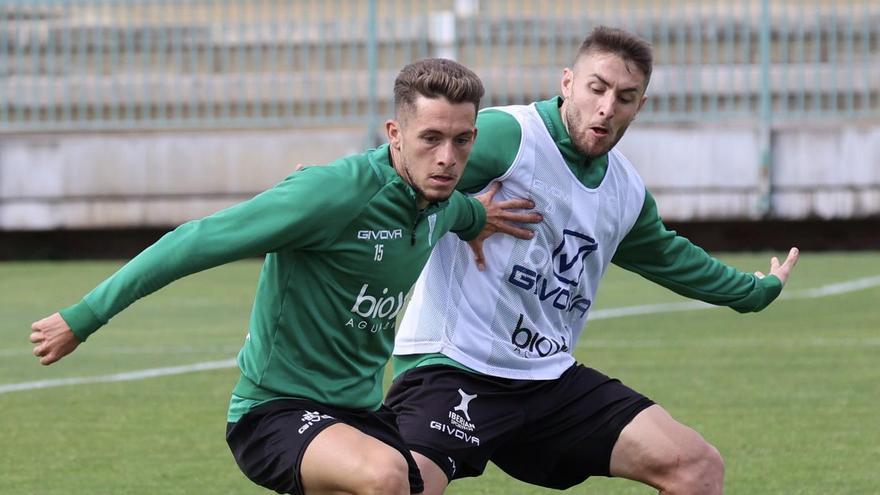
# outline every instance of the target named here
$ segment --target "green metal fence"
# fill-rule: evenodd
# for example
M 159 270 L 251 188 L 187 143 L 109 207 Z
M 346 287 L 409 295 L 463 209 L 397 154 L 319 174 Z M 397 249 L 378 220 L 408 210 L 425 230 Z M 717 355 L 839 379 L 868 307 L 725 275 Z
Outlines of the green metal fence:
M 750 121 L 769 123 L 880 118 L 880 0 L 737 1 L 633 0 L 596 1 L 468 0 L 427 1 L 379 0 L 0 0 L 0 132 L 192 128 L 371 125 L 389 113 L 393 76 L 407 61 L 428 56 L 453 57 L 478 71 L 487 87 L 486 105 L 526 102 L 558 93 L 560 73 L 590 28 L 601 23 L 627 28 L 653 42 L 657 61 L 642 122 L 711 122 Z

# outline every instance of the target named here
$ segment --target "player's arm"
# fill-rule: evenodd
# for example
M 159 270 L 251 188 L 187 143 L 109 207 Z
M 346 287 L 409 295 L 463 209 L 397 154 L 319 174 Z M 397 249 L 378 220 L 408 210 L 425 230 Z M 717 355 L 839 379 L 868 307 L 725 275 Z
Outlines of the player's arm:
M 665 226 L 657 211 L 656 203 L 650 193 L 646 192 L 644 204 L 638 220 L 621 243 L 612 260 L 615 264 L 655 282 L 681 295 L 714 304 L 728 306 L 740 312 L 760 311 L 779 295 L 798 257 L 798 252 L 794 247 L 785 262 L 780 264 L 777 258 L 772 259 L 769 277 L 759 273 L 747 273 L 725 264 L 708 254 L 704 250 Z
M 497 180 L 505 175 L 517 157 L 521 146 L 522 132 L 518 122 L 511 114 L 492 108 L 481 111 L 478 115 L 476 125 L 479 132 L 461 179 L 457 186 L 457 190 L 468 193 L 478 193 L 494 183 L 492 187 L 476 198 L 483 204 L 487 212 L 486 226 L 476 236 L 469 238 L 460 236 L 463 240 L 467 240 L 474 254 L 477 265 L 480 270 L 485 268 L 485 260 L 482 250 L 482 242 L 497 231 L 523 239 L 531 239 L 533 232 L 515 224 L 518 223 L 536 223 L 542 221 L 541 215 L 535 212 L 521 211 L 534 208 L 534 202 L 525 198 L 494 202 L 493 197 L 501 185 Z
M 78 344 L 135 301 L 187 275 L 236 260 L 260 255 L 283 248 L 305 248 L 321 244 L 347 223 L 353 213 L 352 192 L 366 190 L 366 185 L 352 184 L 350 176 L 340 172 L 339 167 L 316 167 L 314 171 L 297 173 L 276 186 L 247 201 L 201 219 L 185 223 L 163 237 L 138 255 L 90 292 L 79 302 L 33 324 L 30 340 L 35 344 L 34 354 L 41 358 L 41 363 L 50 364 L 75 349 Z M 317 190 L 323 191 L 321 195 L 312 194 Z
M 521 144 L 521 129 L 519 124 L 513 116 L 500 110 L 490 108 L 479 112 L 476 122 L 478 134 L 460 181 L 457 186 L 458 190 L 467 193 L 476 193 L 482 190 L 492 182 L 506 173 L 515 160 Z

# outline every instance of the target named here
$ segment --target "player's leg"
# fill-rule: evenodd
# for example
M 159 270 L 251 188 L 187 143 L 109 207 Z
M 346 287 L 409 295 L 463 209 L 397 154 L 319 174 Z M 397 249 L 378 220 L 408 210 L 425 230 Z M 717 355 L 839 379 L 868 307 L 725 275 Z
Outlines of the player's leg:
M 590 368 L 575 364 L 555 380 L 535 381 L 533 386 L 524 385 L 517 406 L 528 414 L 528 421 L 517 437 L 508 440 L 496 450 L 491 459 L 501 469 L 518 480 L 540 486 L 557 489 L 565 489 L 578 485 L 591 476 L 612 476 L 609 467 L 613 448 L 621 432 L 634 417 L 655 403 L 618 381 Z
M 408 465 L 402 454 L 385 443 L 346 424 L 336 423 L 326 428 L 316 435 L 306 449 L 300 467 L 300 474 L 305 493 L 309 495 L 319 495 L 344 493 L 370 495 L 376 494 L 409 495 Z
M 423 495 L 442 495 L 448 485 L 449 481 L 446 474 L 437 464 L 427 457 L 418 452 L 413 451 L 412 454 L 419 468 L 425 487 Z
M 664 495 L 693 494 L 715 495 L 723 493 L 724 464 L 719 452 L 694 430 L 676 421 L 660 405 L 654 405 L 638 413 L 621 432 L 611 454 L 610 470 L 612 475 L 640 481 L 656 488 Z
M 242 472 L 256 484 L 280 493 L 317 495 L 341 493 L 358 494 L 383 494 L 406 495 L 421 492 L 422 484 L 416 465 L 399 435 L 390 413 L 385 407 L 375 412 L 334 408 L 299 399 L 283 399 L 267 403 L 252 410 L 227 427 L 227 441 Z
M 477 375 L 446 365 L 429 365 L 408 370 L 396 378 L 386 396 L 385 404 L 394 411 L 400 435 L 409 447 L 419 466 L 427 495 L 441 495 L 451 480 L 467 477 L 479 476 L 483 471 L 492 453 L 506 438 L 516 435 L 523 422 L 524 413 L 517 406 L 518 397 L 507 394 L 511 380 Z

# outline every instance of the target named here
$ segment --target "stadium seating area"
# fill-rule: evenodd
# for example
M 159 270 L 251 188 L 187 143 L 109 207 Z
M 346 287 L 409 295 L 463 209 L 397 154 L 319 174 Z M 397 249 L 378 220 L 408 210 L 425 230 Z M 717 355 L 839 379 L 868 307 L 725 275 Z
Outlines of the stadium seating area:
M 759 115 L 764 87 L 776 119 L 810 116 L 873 117 L 880 115 L 880 4 L 871 1 L 825 2 L 770 2 L 766 17 L 757 3 L 625 1 L 587 11 L 577 2 L 553 2 L 550 7 L 536 6 L 547 2 L 441 1 L 413 3 L 391 0 L 322 2 L 228 1 L 103 2 L 0 2 L 0 130 L 34 130 L 76 128 L 257 126 L 287 124 L 338 125 L 356 123 L 388 112 L 390 81 L 405 61 L 424 56 L 451 56 L 474 68 L 486 81 L 489 105 L 523 102 L 553 94 L 559 72 L 588 29 L 597 24 L 621 25 L 639 33 L 655 45 L 657 64 L 651 87 L 652 101 L 642 120 L 684 122 L 747 119 Z

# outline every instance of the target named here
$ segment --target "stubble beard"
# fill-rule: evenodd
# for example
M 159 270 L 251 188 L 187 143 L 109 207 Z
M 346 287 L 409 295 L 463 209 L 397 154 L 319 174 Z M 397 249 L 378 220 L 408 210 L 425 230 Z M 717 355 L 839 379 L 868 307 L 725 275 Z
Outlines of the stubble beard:
M 628 123 L 617 131 L 611 143 L 607 147 L 603 147 L 598 150 L 590 150 L 586 134 L 589 131 L 583 127 L 583 121 L 582 114 L 572 104 L 566 106 L 564 114 L 565 120 L 572 143 L 579 151 L 589 159 L 592 159 L 607 154 L 619 141 L 628 127 Z
M 407 162 L 403 157 L 401 152 L 401 168 L 405 176 L 405 179 L 416 193 L 417 199 L 421 199 L 427 202 L 428 204 L 440 202 L 447 200 L 451 197 L 452 192 L 443 196 L 439 195 L 429 196 L 424 189 L 420 187 L 414 179 L 411 173 Z

